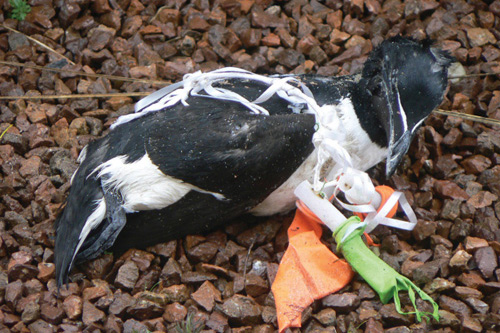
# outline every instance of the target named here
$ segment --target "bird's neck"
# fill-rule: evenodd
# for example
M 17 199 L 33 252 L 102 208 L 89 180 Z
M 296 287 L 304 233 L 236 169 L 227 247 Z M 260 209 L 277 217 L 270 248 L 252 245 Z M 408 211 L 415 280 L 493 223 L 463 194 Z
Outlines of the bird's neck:
M 355 99 L 353 95 L 343 97 L 336 106 L 336 112 L 340 122 L 339 127 L 339 137 L 343 138 L 340 143 L 347 151 L 350 155 L 353 163 L 353 167 L 361 170 L 365 170 L 381 162 L 387 156 L 387 148 L 382 144 L 377 143 L 370 135 L 367 124 L 364 127 L 362 123 L 369 124 L 363 120 L 365 114 L 359 114 L 359 108 L 356 110 Z M 372 130 L 372 136 L 378 135 Z M 375 118 L 372 122 L 376 122 Z
M 381 123 L 375 111 L 375 107 L 372 102 L 372 98 L 365 81 L 362 78 L 357 85 L 352 88 L 351 98 L 353 106 L 361 127 L 372 141 L 381 147 L 386 148 L 387 146 L 387 140 L 383 125 Z

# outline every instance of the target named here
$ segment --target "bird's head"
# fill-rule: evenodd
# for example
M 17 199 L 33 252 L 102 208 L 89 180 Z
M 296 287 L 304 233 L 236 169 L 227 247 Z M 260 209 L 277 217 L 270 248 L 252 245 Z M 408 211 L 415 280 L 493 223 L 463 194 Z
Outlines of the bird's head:
M 388 154 L 386 162 L 386 175 L 389 176 L 393 174 L 398 164 L 406 153 L 417 130 L 430 113 L 440 104 L 447 86 L 447 70 L 451 63 L 453 58 L 445 52 L 433 47 L 430 42 L 419 42 L 401 37 L 394 37 L 383 42 L 373 50 L 364 66 L 360 86 L 364 91 L 364 95 L 371 108 L 370 112 L 375 112 L 376 118 L 380 123 L 385 137 L 384 144 L 388 149 Z

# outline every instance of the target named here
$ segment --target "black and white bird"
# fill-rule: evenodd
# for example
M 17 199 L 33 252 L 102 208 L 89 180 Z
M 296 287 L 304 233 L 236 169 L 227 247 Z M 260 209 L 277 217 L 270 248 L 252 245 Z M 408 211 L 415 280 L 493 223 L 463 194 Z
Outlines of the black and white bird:
M 189 234 L 207 231 L 241 214 L 268 215 L 286 212 L 294 208 L 294 189 L 301 181 L 313 179 L 318 162 L 317 145 L 313 142 L 323 127 L 350 155 L 355 168 L 365 170 L 386 159 L 386 174 L 391 175 L 406 152 L 416 131 L 433 109 L 441 103 L 447 84 L 447 69 L 451 62 L 451 57 L 427 43 L 421 43 L 399 36 L 383 42 L 371 52 L 360 75 L 337 77 L 307 75 L 266 77 L 232 69 L 197 75 L 159 91 L 138 102 L 135 114 L 120 117 L 108 135 L 91 143 L 82 150 L 66 204 L 56 223 L 55 261 L 58 286 L 67 283 L 69 273 L 75 263 L 95 258 L 114 244 L 121 248 L 144 247 Z M 329 172 L 335 163 L 324 163 L 319 173 Z

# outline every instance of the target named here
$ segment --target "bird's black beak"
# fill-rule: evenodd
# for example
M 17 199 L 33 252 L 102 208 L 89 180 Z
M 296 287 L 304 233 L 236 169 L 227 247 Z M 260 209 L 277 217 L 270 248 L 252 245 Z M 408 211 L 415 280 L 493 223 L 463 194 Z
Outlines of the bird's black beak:
M 383 93 L 383 100 L 377 110 L 383 114 L 379 114 L 379 119 L 383 119 L 382 123 L 386 132 L 388 152 L 386 162 L 386 176 L 389 177 L 394 173 L 397 167 L 408 150 L 416 131 L 425 119 L 427 115 L 421 119 L 409 119 L 401 101 L 401 95 L 399 91 L 398 82 L 396 78 L 390 76 L 390 73 L 382 79 Z
M 389 71 L 382 71 L 384 74 L 379 78 L 375 84 L 377 85 L 376 92 L 371 99 L 373 108 L 377 113 L 377 118 L 380 122 L 386 135 L 388 153 L 386 160 L 386 176 L 389 177 L 394 173 L 398 165 L 408 150 L 412 139 L 418 127 L 422 121 L 415 123 L 409 123 L 406 112 L 401 101 L 397 79 L 391 76 Z

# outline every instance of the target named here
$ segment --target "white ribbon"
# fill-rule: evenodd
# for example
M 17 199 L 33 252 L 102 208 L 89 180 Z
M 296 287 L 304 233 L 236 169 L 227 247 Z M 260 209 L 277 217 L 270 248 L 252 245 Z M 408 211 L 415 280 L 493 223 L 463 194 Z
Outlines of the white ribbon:
M 182 81 L 161 89 L 142 99 L 135 105 L 135 113 L 119 117 L 116 122 L 112 124 L 111 129 L 125 123 L 143 116 L 149 113 L 168 108 L 180 103 L 187 106 L 189 96 L 194 96 L 236 102 L 241 104 L 254 113 L 269 115 L 269 112 L 264 108 L 258 105 L 268 100 L 276 94 L 281 98 L 296 106 L 303 104 L 307 105 L 309 113 L 321 114 L 320 108 L 316 102 L 310 89 L 296 78 L 292 76 L 288 77 L 272 77 L 255 74 L 239 68 L 228 67 L 216 70 L 206 73 L 199 71 L 184 76 Z M 239 94 L 228 89 L 217 87 L 213 87 L 213 84 L 220 81 L 234 79 L 255 81 L 270 85 L 255 101 L 250 101 Z M 294 83 L 297 87 L 289 83 Z

